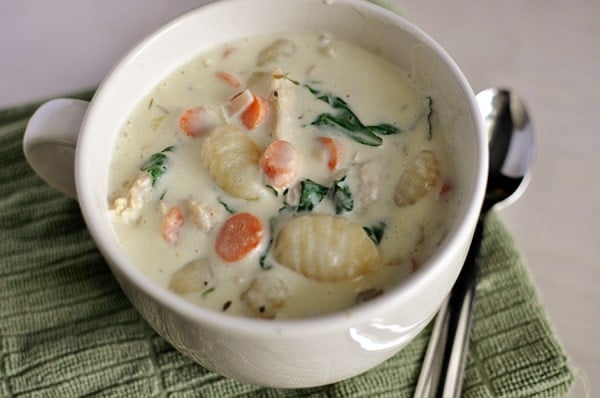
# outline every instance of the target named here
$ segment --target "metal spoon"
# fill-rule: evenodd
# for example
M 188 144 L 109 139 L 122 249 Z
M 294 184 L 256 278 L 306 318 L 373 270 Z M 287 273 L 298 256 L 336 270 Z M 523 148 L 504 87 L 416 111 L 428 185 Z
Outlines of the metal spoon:
M 534 148 L 533 132 L 525 106 L 519 97 L 507 90 L 491 88 L 481 91 L 476 97 L 487 130 L 489 142 L 489 170 L 486 194 L 471 246 L 462 270 L 448 297 L 440 309 L 436 318 L 415 392 L 414 398 L 431 397 L 459 397 L 461 393 L 471 328 L 476 283 L 478 279 L 480 258 L 479 256 L 485 219 L 490 210 L 500 204 L 506 205 L 517 199 L 524 190 L 529 180 Z

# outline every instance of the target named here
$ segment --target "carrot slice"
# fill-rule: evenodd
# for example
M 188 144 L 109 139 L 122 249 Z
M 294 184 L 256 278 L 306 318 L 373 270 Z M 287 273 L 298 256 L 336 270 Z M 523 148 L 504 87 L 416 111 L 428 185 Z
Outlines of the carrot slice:
M 327 153 L 327 165 L 331 172 L 337 171 L 342 160 L 344 156 L 344 148 L 341 143 L 337 140 L 333 138 L 321 136 L 317 138 L 318 142 L 323 146 Z
M 215 245 L 215 249 L 217 253 L 224 261 L 231 262 L 240 260 L 248 255 L 259 245 L 264 234 L 264 227 L 257 217 L 249 213 L 238 213 L 227 219 L 219 231 L 216 238 Z
M 214 127 L 215 123 L 214 119 L 216 116 L 206 107 L 201 106 L 186 109 L 181 115 L 179 119 L 179 128 L 182 133 L 188 136 L 193 137 L 203 136 Z
M 182 225 L 184 221 L 184 217 L 180 207 L 178 206 L 173 206 L 167 213 L 163 221 L 161 232 L 163 238 L 167 243 L 171 244 L 175 244 L 179 237 L 179 232 Z
M 230 73 L 225 71 L 216 71 L 216 76 L 227 84 L 235 88 L 239 88 L 241 86 L 241 82 L 240 81 L 237 77 Z
M 242 122 L 246 128 L 250 130 L 254 128 L 262 123 L 267 119 L 268 113 L 268 102 L 262 97 L 254 94 L 254 100 L 245 110 L 242 114 L 241 117 Z
M 268 145 L 262 155 L 260 161 L 261 168 L 271 184 L 276 188 L 281 189 L 290 185 L 295 179 L 299 169 L 300 162 L 300 158 L 296 149 L 290 142 L 282 140 L 275 140 Z

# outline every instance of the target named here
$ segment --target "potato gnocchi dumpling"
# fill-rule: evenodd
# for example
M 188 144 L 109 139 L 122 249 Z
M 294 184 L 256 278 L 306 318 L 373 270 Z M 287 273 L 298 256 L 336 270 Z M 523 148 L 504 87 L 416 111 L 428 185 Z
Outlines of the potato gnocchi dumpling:
M 233 196 L 238 198 L 252 200 L 257 199 L 264 189 L 261 175 L 259 170 L 260 150 L 247 134 L 237 127 L 230 125 L 225 125 L 214 130 L 203 142 L 201 153 L 203 163 L 216 184 L 222 189 Z
M 289 290 L 283 281 L 272 272 L 263 272 L 256 277 L 248 289 L 241 295 L 242 299 L 246 305 L 254 315 L 262 318 L 271 319 L 275 317 L 278 311 L 284 304 L 289 295 Z
M 274 244 L 274 256 L 279 263 L 313 280 L 331 282 L 352 280 L 362 276 L 374 270 L 379 264 L 380 257 L 377 247 L 361 226 L 342 217 L 320 214 L 310 214 L 292 218 L 287 222 L 278 235 Z
M 423 150 L 415 157 L 401 176 L 396 186 L 394 197 L 394 201 L 397 206 L 402 207 L 413 205 L 428 193 L 437 182 L 440 175 L 439 164 L 435 154 L 431 151 Z
M 213 279 L 213 272 L 205 258 L 194 260 L 186 264 L 172 275 L 169 287 L 169 289 L 178 294 L 187 294 L 204 290 Z

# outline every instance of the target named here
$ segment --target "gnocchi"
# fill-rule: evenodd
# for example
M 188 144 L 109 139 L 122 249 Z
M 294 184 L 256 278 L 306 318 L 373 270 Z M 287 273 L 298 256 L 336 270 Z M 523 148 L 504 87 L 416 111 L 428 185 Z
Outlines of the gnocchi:
M 258 199 L 264 189 L 259 169 L 259 162 L 261 153 L 256 144 L 240 129 L 230 125 L 226 125 L 214 130 L 204 141 L 201 151 L 202 162 L 217 185 L 234 197 L 251 200 Z
M 360 277 L 374 270 L 379 264 L 379 253 L 375 244 L 368 236 L 361 226 L 341 217 L 320 214 L 295 217 L 287 222 L 278 235 L 274 245 L 274 255 L 278 262 L 310 279 L 321 281 L 332 282 L 352 280 Z

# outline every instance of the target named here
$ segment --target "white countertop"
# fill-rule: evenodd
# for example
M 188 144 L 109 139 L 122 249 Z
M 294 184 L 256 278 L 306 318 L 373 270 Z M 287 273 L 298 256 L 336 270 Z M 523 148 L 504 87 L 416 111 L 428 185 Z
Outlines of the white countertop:
M 597 159 L 600 148 L 600 129 L 598 125 L 600 82 L 600 2 L 593 0 L 512 0 L 494 1 L 458 0 L 443 2 L 432 0 L 388 0 L 392 4 L 444 46 L 462 69 L 476 91 L 491 86 L 502 86 L 517 89 L 527 101 L 536 132 L 537 150 L 534 175 L 529 188 L 517 203 L 501 211 L 501 215 L 524 255 L 550 319 L 573 365 L 587 376 L 591 396 L 600 392 L 600 346 L 596 341 L 600 324 L 600 265 L 596 262 L 600 257 L 600 185 Z M 96 86 L 127 49 L 164 22 L 207 0 L 103 0 L 1 0 L 0 8 L 0 108 Z M 570 394 L 574 397 L 583 396 L 583 384 L 580 378 Z

